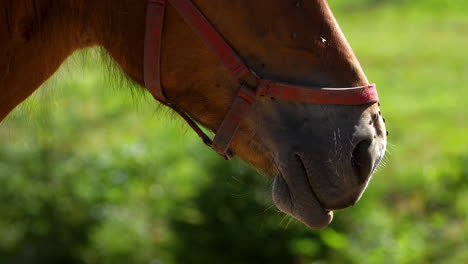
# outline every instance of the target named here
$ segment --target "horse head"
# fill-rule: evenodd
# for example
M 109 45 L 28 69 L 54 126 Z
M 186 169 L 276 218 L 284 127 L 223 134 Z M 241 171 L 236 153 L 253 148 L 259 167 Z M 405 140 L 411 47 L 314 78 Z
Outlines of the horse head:
M 231 144 L 232 150 L 253 166 L 274 176 L 273 189 L 273 201 L 279 209 L 299 219 L 312 228 L 322 228 L 329 224 L 332 218 L 332 211 L 349 207 L 358 201 L 365 189 L 373 172 L 384 155 L 386 143 L 385 125 L 376 103 L 352 105 L 328 105 L 304 103 L 300 101 L 285 101 L 263 96 L 255 102 L 244 118 Z M 263 78 L 290 83 L 319 87 L 349 87 L 368 85 L 367 80 L 358 62 L 325 1 L 298 1 L 294 2 L 280 1 L 219 1 L 215 3 L 208 1 L 197 1 L 198 6 L 215 27 L 251 69 Z M 210 50 L 185 25 L 177 23 L 177 13 L 168 13 L 174 19 L 168 32 L 188 32 L 182 36 L 175 34 L 172 39 L 163 44 L 163 52 L 171 53 L 164 56 L 168 61 L 163 63 L 162 81 L 167 93 L 167 99 L 218 134 L 239 87 L 234 80 Z M 248 78 L 245 82 L 254 84 L 256 78 Z M 186 45 L 175 45 L 182 38 Z

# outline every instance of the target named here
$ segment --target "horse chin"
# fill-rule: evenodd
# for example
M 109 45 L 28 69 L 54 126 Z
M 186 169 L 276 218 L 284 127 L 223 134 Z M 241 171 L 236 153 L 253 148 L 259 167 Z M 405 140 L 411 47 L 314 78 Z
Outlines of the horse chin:
M 285 177 L 280 174 L 275 177 L 273 182 L 272 195 L 273 201 L 278 209 L 285 213 L 294 217 L 313 229 L 322 229 L 328 226 L 331 222 L 333 218 L 333 212 L 325 210 L 320 203 L 309 185 L 306 175 L 295 175 L 292 177 Z

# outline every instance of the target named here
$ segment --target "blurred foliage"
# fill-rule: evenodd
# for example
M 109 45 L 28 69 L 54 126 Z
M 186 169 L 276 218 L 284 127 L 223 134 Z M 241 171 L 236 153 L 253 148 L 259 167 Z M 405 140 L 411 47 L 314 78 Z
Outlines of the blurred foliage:
M 153 100 L 127 83 L 108 73 L 94 50 L 75 55 L 58 74 L 15 111 L 0 126 L 0 263 L 257 263 L 468 263 L 468 128 L 468 113 L 463 100 L 468 98 L 468 30 L 468 2 L 459 0 L 329 0 L 330 4 L 369 78 L 379 84 L 382 107 L 390 133 L 390 143 L 385 165 L 377 172 L 362 200 L 353 208 L 335 213 L 333 225 L 322 231 L 309 230 L 296 221 L 279 213 L 271 204 L 270 181 L 238 161 L 225 162 L 201 144 L 179 119 L 158 108 Z M 124 87 L 120 90 L 103 87 Z

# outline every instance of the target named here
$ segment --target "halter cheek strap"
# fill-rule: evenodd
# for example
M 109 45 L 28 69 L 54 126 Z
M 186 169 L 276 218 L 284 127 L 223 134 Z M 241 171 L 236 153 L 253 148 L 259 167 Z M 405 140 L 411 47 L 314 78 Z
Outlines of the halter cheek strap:
M 325 88 L 302 86 L 284 83 L 258 78 L 256 74 L 246 66 L 244 62 L 204 16 L 191 0 L 148 0 L 144 63 L 144 72 L 145 86 L 157 100 L 170 107 L 180 114 L 205 143 L 226 159 L 230 159 L 234 155 L 229 147 L 239 127 L 240 123 L 248 112 L 250 107 L 257 98 L 264 96 L 286 101 L 291 101 L 318 104 L 358 105 L 379 102 L 375 83 L 365 86 L 346 88 Z M 161 48 L 165 7 L 167 2 L 171 3 L 185 21 L 205 42 L 220 59 L 224 65 L 239 84 L 239 89 L 228 112 L 217 131 L 213 141 L 201 130 L 193 119 L 184 111 L 171 104 L 164 94 L 161 84 L 160 68 Z M 257 80 L 257 87 L 249 87 L 242 79 L 247 75 L 254 76 Z

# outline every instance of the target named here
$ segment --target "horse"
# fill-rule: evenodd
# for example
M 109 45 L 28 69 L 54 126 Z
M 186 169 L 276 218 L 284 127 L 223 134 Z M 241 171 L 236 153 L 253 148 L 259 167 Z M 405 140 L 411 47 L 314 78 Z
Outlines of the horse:
M 375 169 L 384 156 L 388 134 L 379 107 L 374 85 L 370 85 L 356 57 L 338 25 L 326 0 L 258 0 L 254 1 L 244 0 L 103 0 L 99 1 L 85 0 L 58 1 L 48 0 L 12 0 L 1 2 L 0 45 L 0 121 L 47 80 L 74 51 L 93 46 L 101 46 L 115 62 L 126 77 L 140 86 L 148 88 L 154 97 L 180 114 L 208 144 L 227 159 L 234 153 L 247 163 L 273 178 L 272 199 L 278 209 L 296 218 L 311 228 L 322 229 L 331 223 L 334 211 L 352 206 L 360 199 Z M 363 95 L 362 91 L 371 92 L 369 100 L 335 100 L 333 97 Z M 218 134 L 212 142 L 199 130 L 197 123 Z M 225 67 L 231 58 L 239 64 L 234 68 Z M 329 101 L 325 102 L 313 98 L 322 96 Z M 326 87 L 353 87 L 327 89 Z

